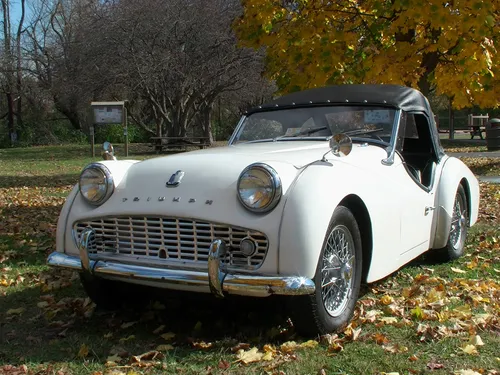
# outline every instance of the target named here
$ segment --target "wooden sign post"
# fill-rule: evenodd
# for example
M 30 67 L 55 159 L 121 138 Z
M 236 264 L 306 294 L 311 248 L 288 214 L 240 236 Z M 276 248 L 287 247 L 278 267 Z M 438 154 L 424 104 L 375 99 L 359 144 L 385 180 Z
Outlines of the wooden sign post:
M 90 131 L 92 148 L 92 156 L 95 157 L 94 134 L 94 125 L 120 124 L 123 126 L 123 132 L 125 140 L 125 156 L 128 157 L 128 139 L 127 110 L 125 106 L 125 101 L 120 101 L 116 102 L 91 102 L 91 106 L 93 113 L 93 124 Z

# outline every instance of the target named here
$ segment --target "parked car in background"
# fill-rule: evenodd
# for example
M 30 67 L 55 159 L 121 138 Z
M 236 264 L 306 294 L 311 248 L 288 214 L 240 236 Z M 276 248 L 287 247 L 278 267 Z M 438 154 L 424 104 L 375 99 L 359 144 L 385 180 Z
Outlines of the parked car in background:
M 49 265 L 77 270 L 87 293 L 98 304 L 107 304 L 115 296 L 116 281 L 198 293 L 210 293 L 219 297 L 235 294 L 253 297 L 287 295 L 294 324 L 301 333 L 316 335 L 342 330 L 351 320 L 362 281 L 370 283 L 385 277 L 428 250 L 446 259 L 455 259 L 463 254 L 468 227 L 474 224 L 478 218 L 479 189 L 476 177 L 459 159 L 446 155 L 441 146 L 428 100 L 416 89 L 393 85 L 341 85 L 319 88 L 290 94 L 248 111 L 241 119 L 226 147 L 207 149 L 144 160 L 105 160 L 87 165 L 61 211 L 57 232 L 57 249 L 48 258 Z

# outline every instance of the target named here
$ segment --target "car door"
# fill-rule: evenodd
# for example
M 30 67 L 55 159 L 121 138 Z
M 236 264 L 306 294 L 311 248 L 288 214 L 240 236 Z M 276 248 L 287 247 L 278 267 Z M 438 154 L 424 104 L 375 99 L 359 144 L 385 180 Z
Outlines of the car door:
M 400 231 L 401 237 L 401 251 L 400 256 L 402 261 L 409 260 L 428 249 L 435 211 L 436 181 L 439 162 L 432 138 L 429 121 L 425 115 L 418 113 L 407 113 L 405 122 L 401 124 L 404 136 L 399 138 L 396 147 L 396 156 L 394 167 L 394 177 L 398 182 L 400 189 L 401 209 L 400 213 L 401 223 Z

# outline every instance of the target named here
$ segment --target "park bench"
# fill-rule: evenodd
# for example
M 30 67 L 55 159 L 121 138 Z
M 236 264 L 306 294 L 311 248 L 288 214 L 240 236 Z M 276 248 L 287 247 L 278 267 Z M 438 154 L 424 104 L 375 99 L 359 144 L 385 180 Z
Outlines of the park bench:
M 150 137 L 151 143 L 157 153 L 160 153 L 164 150 L 181 150 L 185 151 L 189 146 L 195 146 L 201 149 L 210 146 L 209 138 L 203 137 L 193 137 L 189 136 L 183 137 Z

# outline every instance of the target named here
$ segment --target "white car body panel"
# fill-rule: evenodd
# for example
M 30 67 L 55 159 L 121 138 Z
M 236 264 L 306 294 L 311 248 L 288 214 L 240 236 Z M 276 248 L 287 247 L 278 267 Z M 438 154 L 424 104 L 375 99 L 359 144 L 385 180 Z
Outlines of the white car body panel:
M 85 202 L 75 187 L 61 213 L 57 236 L 57 250 L 78 256 L 78 250 L 71 231 L 74 222 L 95 217 L 122 215 L 152 215 L 191 218 L 257 230 L 266 234 L 269 241 L 269 249 L 264 263 L 255 273 L 263 275 L 295 275 L 313 278 L 325 235 L 333 211 L 346 196 L 355 195 L 363 201 L 370 215 L 373 246 L 367 281 L 372 282 L 388 275 L 429 248 L 440 246 L 449 232 L 450 212 L 454 199 L 454 192 L 462 178 L 469 180 L 471 207 L 478 206 L 478 184 L 471 172 L 456 159 L 443 158 L 436 171 L 436 177 L 430 192 L 425 191 L 410 178 L 399 155 L 391 166 L 380 163 L 386 156 L 385 150 L 379 146 L 354 144 L 352 152 L 346 157 L 327 156 L 328 162 L 319 161 L 329 150 L 327 142 L 313 142 L 293 141 L 246 144 L 205 150 L 136 162 L 102 161 L 115 177 L 115 191 L 108 201 L 96 208 Z M 239 175 L 246 166 L 257 161 L 267 163 L 277 171 L 283 183 L 283 197 L 275 209 L 264 215 L 255 214 L 245 209 L 238 200 L 236 193 L 236 183 Z M 186 173 L 181 185 L 176 188 L 166 188 L 165 183 L 180 168 Z M 440 208 L 424 215 L 425 206 L 434 207 L 435 203 Z M 477 218 L 477 208 L 471 211 L 471 225 Z M 180 198 L 180 202 L 173 202 L 174 197 Z M 205 204 L 206 200 L 213 200 L 212 204 Z

